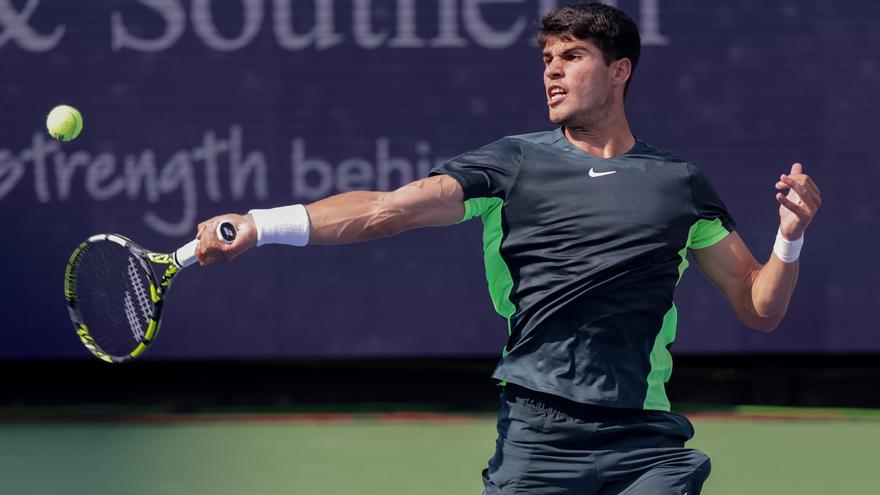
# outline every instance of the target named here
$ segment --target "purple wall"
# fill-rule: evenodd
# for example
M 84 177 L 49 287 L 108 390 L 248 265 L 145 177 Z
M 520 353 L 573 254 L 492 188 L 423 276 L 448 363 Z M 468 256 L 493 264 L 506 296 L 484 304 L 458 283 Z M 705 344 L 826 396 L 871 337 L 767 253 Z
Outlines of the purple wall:
M 0 358 L 86 357 L 68 322 L 62 294 L 62 274 L 69 251 L 82 239 L 96 232 L 119 232 L 155 250 L 170 250 L 190 239 L 199 220 L 218 213 L 310 201 L 327 194 L 352 189 L 387 189 L 421 176 L 434 163 L 507 135 L 548 129 L 537 48 L 529 42 L 539 13 L 555 1 L 405 0 L 223 1 L 34 1 L 30 12 L 23 1 L 0 0 L 0 213 L 5 230 L 0 267 Z M 778 220 L 772 184 L 798 160 L 822 188 L 825 205 L 807 235 L 800 283 L 786 321 L 769 336 L 740 326 L 720 294 L 693 267 L 679 288 L 679 352 L 879 352 L 880 336 L 874 310 L 880 306 L 880 223 L 876 190 L 880 175 L 876 148 L 880 110 L 880 2 L 847 2 L 845 10 L 832 1 L 722 2 L 641 0 L 617 2 L 642 26 L 644 51 L 630 91 L 628 114 L 637 137 L 692 158 L 706 169 L 739 224 L 739 231 L 759 259 L 767 259 Z M 333 248 L 262 248 L 229 265 L 185 273 L 177 281 L 153 357 L 238 357 L 496 355 L 505 341 L 506 326 L 492 311 L 483 276 L 479 221 L 458 227 L 418 231 L 363 245 Z M 78 140 L 62 145 L 49 140 L 42 123 L 50 107 L 65 101 L 80 108 L 86 128 Z

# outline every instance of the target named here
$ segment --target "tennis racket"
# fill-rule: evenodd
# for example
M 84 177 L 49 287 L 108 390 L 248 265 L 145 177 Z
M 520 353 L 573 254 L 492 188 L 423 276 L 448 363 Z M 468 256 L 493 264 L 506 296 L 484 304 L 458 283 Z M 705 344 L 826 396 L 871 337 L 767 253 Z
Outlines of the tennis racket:
M 99 234 L 90 237 L 75 248 L 68 261 L 65 272 L 65 293 L 69 314 L 77 334 L 84 345 L 93 355 L 107 362 L 116 363 L 127 361 L 142 355 L 157 337 L 164 304 L 172 282 L 180 271 L 196 262 L 196 251 L 199 241 L 193 240 L 172 253 L 160 253 L 148 251 L 124 236 L 113 234 Z M 215 233 L 220 242 L 231 243 L 236 237 L 236 228 L 231 222 L 220 222 Z M 160 280 L 156 277 L 154 266 L 165 268 Z

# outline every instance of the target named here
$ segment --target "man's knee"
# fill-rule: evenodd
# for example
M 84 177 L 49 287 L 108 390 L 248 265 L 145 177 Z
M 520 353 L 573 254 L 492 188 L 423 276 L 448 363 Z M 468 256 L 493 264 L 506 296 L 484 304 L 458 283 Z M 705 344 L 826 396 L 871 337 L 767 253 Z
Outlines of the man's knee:
M 708 476 L 711 471 L 711 461 L 708 455 L 701 451 L 696 449 L 690 449 L 689 456 L 689 463 L 693 468 L 694 474 L 704 473 L 702 478 L 703 482 Z
M 695 449 L 688 449 L 643 473 L 634 480 L 625 484 L 615 486 L 601 493 L 606 495 L 698 495 L 711 470 L 711 460 L 705 453 Z
M 688 449 L 687 462 L 688 468 L 681 471 L 679 475 L 670 474 L 674 485 L 682 491 L 676 493 L 685 493 L 689 495 L 696 495 L 700 493 L 702 486 L 708 477 L 711 471 L 711 461 L 708 455 L 701 451 L 696 449 Z

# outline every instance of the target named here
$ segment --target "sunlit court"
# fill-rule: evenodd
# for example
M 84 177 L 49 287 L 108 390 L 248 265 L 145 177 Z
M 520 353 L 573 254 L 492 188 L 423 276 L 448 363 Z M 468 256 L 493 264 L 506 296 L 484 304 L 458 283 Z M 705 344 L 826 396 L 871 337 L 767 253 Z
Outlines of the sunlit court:
M 224 416 L 142 417 L 108 422 L 6 423 L 0 428 L 4 439 L 0 457 L 5 467 L 4 484 L 9 493 L 111 493 L 114 486 L 126 486 L 126 493 L 263 493 L 267 494 L 294 493 L 435 494 L 479 492 L 481 487 L 473 469 L 488 459 L 494 439 L 494 419 L 487 415 L 332 415 L 319 416 L 266 413 L 255 415 Z M 877 449 L 875 439 L 880 433 L 880 417 L 871 412 L 821 412 L 839 418 L 809 419 L 816 411 L 762 411 L 771 418 L 693 415 L 698 434 L 692 443 L 711 454 L 716 463 L 713 475 L 703 489 L 712 494 L 785 493 L 822 494 L 837 490 L 846 493 L 872 493 Z

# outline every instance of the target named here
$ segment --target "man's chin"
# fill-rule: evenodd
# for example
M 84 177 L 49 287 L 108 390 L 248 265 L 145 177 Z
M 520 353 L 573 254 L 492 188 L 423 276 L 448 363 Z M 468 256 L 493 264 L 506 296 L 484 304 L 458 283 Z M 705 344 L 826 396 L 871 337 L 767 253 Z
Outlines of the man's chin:
M 556 113 L 551 110 L 549 113 L 549 119 L 553 124 L 560 125 L 564 123 L 565 119 L 565 117 L 560 113 L 556 112 Z

